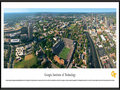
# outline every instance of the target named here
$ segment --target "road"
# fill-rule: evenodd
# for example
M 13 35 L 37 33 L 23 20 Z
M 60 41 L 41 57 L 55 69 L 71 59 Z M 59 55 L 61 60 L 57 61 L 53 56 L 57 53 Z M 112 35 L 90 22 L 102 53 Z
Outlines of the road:
M 13 56 L 11 59 L 11 68 L 14 68 L 14 62 L 15 58 Z M 15 50 L 15 47 L 13 45 L 11 48 L 11 53 L 12 51 L 11 55 L 14 54 Z
M 92 60 L 91 64 L 93 67 L 94 68 L 100 68 L 100 66 L 96 52 L 94 44 L 88 32 L 85 32 L 86 35 L 90 43 L 90 49 L 92 53 L 91 54 L 90 60 L 91 59 Z
M 13 47 L 14 46 L 10 45 L 11 49 L 10 57 L 9 68 L 13 68 L 13 63 L 14 59 L 13 59 L 12 55 L 14 51 Z
M 11 49 L 10 54 L 9 62 L 7 67 L 10 68 L 11 66 L 11 60 L 12 50 L 12 46 L 10 44 L 10 49 L 11 47 L 10 51 Z
M 98 59 L 100 67 L 101 68 L 103 68 L 101 61 L 98 54 L 97 47 L 95 46 L 94 45 L 95 49 Z M 93 40 L 92 36 L 91 39 Z
M 73 64 L 73 61 L 72 61 L 69 66 L 68 68 L 72 68 Z

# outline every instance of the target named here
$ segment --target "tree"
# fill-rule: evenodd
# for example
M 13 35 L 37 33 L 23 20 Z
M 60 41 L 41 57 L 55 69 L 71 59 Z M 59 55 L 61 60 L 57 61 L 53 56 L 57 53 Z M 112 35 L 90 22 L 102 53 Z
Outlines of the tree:
M 83 63 L 83 61 L 81 59 L 79 62 L 80 67 Z
M 75 58 L 76 56 L 76 59 L 79 55 L 77 51 L 76 51 L 74 55 Z

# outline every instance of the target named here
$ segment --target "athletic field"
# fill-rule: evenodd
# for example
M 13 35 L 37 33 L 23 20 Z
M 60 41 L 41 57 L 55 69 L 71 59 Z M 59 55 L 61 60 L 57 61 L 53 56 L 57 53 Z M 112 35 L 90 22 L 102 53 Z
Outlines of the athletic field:
M 33 65 L 37 63 L 37 59 L 36 58 L 33 54 L 28 54 L 30 55 L 25 56 L 24 60 L 23 60 L 19 62 L 15 63 L 14 68 L 29 68 Z
M 64 47 L 61 52 L 60 51 L 59 57 L 65 60 L 66 59 L 68 54 L 70 51 L 70 49 L 65 47 Z

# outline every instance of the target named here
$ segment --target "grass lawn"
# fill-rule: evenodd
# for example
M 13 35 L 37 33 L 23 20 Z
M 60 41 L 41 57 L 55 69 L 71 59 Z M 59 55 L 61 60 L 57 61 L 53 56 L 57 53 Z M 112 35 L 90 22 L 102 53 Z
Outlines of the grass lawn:
M 37 63 L 37 59 L 36 58 L 33 54 L 28 54 L 30 55 L 25 56 L 24 60 L 19 62 L 15 63 L 14 68 L 29 68 L 33 65 Z
M 61 52 L 60 51 L 59 57 L 65 60 L 66 59 L 68 54 L 70 51 L 70 49 L 65 47 L 64 47 Z
M 33 54 L 28 54 L 30 55 L 25 56 L 25 60 L 31 60 L 29 59 L 34 58 L 34 55 Z
M 72 29 L 76 26 L 74 24 L 71 24 L 70 29 Z

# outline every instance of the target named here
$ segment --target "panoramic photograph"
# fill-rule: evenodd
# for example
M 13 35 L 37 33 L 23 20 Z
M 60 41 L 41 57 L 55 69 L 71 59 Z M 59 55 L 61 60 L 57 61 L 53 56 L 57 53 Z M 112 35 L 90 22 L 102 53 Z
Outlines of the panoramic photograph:
M 116 9 L 114 8 L 4 8 L 4 63 L 4 68 L 77 68 L 75 69 L 84 68 L 116 68 Z

